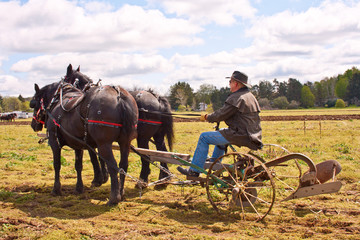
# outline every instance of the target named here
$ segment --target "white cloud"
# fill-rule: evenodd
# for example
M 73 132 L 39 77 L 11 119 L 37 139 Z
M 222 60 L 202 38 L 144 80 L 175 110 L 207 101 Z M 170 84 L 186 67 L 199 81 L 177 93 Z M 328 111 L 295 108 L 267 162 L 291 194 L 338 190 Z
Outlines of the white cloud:
M 154 3 L 161 3 L 164 7 L 167 12 L 173 14 L 175 13 L 178 16 L 184 16 L 188 18 L 193 22 L 205 24 L 214 22 L 219 25 L 231 25 L 236 23 L 236 17 L 251 18 L 255 16 L 256 10 L 257 9 L 253 8 L 248 0 L 196 0 L 198 1 L 190 0 L 184 0 L 180 1 L 176 0 L 149 0 L 149 2 Z
M 13 76 L 9 75 L 0 75 L 0 82 L 1 90 L 0 92 L 2 96 L 8 96 L 6 95 L 14 96 L 18 96 L 22 93 L 29 92 L 29 89 L 34 89 L 33 84 L 26 82 L 22 81 L 19 79 Z M 15 93 L 16 91 L 16 95 Z
M 267 40 L 271 43 L 279 41 L 282 42 L 286 42 L 293 45 L 307 45 L 305 46 L 333 44 L 345 35 L 359 35 L 360 23 L 360 15 L 358 14 L 360 10 L 360 2 L 347 5 L 342 1 L 324 1 L 319 8 L 311 8 L 304 12 L 295 12 L 285 11 L 269 17 L 262 17 L 254 21 L 253 25 L 248 29 L 247 34 L 250 37 L 257 39 Z
M 84 8 L 77 6 L 75 2 L 63 0 L 30 0 L 22 5 L 18 2 L 0 2 L 0 31 L 7 34 L 1 34 L 0 45 L 9 51 L 28 52 L 56 53 L 64 51 L 91 52 L 112 50 L 113 51 L 132 51 L 151 50 L 159 48 L 165 48 L 180 45 L 192 45 L 201 43 L 203 41 L 193 36 L 203 30 L 183 19 L 167 18 L 158 10 L 145 10 L 138 6 L 125 5 L 116 11 L 105 11 L 103 7 L 100 12 L 87 12 Z M 93 6 L 100 3 L 92 2 Z
M 1 71 L 2 79 L 10 79 L 21 86 L 27 86 L 25 96 L 33 95 L 33 82 L 42 86 L 58 80 L 65 75 L 67 64 L 72 63 L 74 67 L 81 64 L 81 70 L 95 81 L 101 77 L 104 84 L 119 84 L 125 87 L 152 87 L 164 94 L 171 85 L 179 81 L 187 81 L 195 91 L 201 84 L 208 83 L 213 84 L 219 88 L 229 86 L 224 76 L 228 76 L 235 70 L 246 72 L 252 85 L 262 80 L 272 81 L 275 77 L 281 81 L 287 81 L 291 76 L 302 82 L 311 81 L 319 81 L 325 77 L 333 76 L 359 64 L 360 50 L 360 14 L 360 3 L 353 1 L 325 1 L 318 7 L 299 12 L 287 10 L 271 16 L 256 16 L 256 11 L 248 1 L 222 1 L 218 0 L 182 1 L 149 0 L 150 5 L 143 7 L 124 4 L 118 10 L 103 2 L 52 0 L 32 0 L 22 5 L 18 2 L 0 2 L 0 31 L 7 34 L 0 34 L 0 48 L 3 55 L 0 59 L 0 65 L 3 69 L 12 60 L 13 64 L 9 72 Z M 243 19 L 248 23 L 246 33 L 248 38 L 246 43 L 238 43 L 239 36 L 231 34 L 242 32 L 241 26 L 245 26 Z M 15 52 L 17 56 L 22 53 L 35 52 L 32 58 L 28 55 L 21 60 L 13 60 L 10 55 Z M 161 4 L 169 15 L 164 14 L 152 4 Z M 230 42 L 219 36 L 224 29 L 226 36 L 233 37 Z M 214 51 L 215 44 L 219 44 L 228 50 Z M 19 90 L 7 88 L 6 93 L 18 94 Z M 196 44 L 203 44 L 200 50 L 196 49 Z M 206 39 L 210 36 L 219 38 Z M 11 79 L 11 71 L 15 73 Z M 1 88 L 0 94 L 5 93 Z M 234 45 L 227 46 L 228 42 Z M 10 80 L 5 81 L 10 84 Z
M 85 0 L 83 4 L 86 11 L 91 13 L 95 13 L 108 12 L 113 10 L 115 8 L 110 4 L 105 2 L 91 1 L 90 2 L 86 1 Z M 81 0 L 80 4 L 82 2 Z

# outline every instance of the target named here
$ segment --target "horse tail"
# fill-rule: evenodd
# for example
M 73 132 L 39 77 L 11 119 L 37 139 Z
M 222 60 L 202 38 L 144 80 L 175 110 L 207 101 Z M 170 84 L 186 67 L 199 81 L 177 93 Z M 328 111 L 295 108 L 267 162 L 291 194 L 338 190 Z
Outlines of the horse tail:
M 164 135 L 167 139 L 168 143 L 168 145 L 171 152 L 173 144 L 174 139 L 174 135 L 173 118 L 171 115 L 171 108 L 170 104 L 166 98 L 164 97 L 159 96 L 158 98 L 160 105 L 160 112 L 164 113 L 168 113 L 170 115 L 161 115 L 162 126 L 161 130 Z
M 129 138 L 130 138 L 134 131 L 136 125 L 138 121 L 138 111 L 136 103 L 132 96 L 124 89 L 120 88 L 117 90 L 119 91 L 119 95 L 118 99 L 119 101 L 120 109 L 119 113 L 122 120 L 122 132 Z

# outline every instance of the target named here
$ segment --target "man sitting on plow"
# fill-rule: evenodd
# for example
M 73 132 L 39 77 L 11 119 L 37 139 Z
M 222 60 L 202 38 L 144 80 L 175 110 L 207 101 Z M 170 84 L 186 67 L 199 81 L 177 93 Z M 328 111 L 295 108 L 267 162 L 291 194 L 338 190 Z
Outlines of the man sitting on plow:
M 231 94 L 230 94 L 221 108 L 214 112 L 208 115 L 202 115 L 201 120 L 211 122 L 219 122 L 224 121 L 229 127 L 215 131 L 204 132 L 200 135 L 196 149 L 191 163 L 201 168 L 203 168 L 207 158 L 210 144 L 215 145 L 211 160 L 213 161 L 225 153 L 225 145 L 232 144 L 239 146 L 245 146 L 253 150 L 257 150 L 262 148 L 263 144 L 261 140 L 262 136 L 259 113 L 260 113 L 260 108 L 256 99 L 249 89 L 251 87 L 248 83 L 248 78 L 245 74 L 235 70 L 230 78 L 229 82 Z M 198 177 L 200 173 L 197 169 L 190 167 L 189 169 L 185 169 L 179 166 L 177 170 L 181 173 L 188 176 Z

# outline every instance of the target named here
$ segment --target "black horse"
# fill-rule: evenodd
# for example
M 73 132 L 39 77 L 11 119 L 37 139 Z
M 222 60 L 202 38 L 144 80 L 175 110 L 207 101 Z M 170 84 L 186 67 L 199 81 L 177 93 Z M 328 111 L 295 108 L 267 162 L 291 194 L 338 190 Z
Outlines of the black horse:
M 94 85 L 93 80 L 86 75 L 80 72 L 80 65 L 75 71 L 71 64 L 68 64 L 67 71 L 65 76 L 63 79 L 64 82 L 72 84 L 75 87 L 83 91 L 85 91 Z M 100 186 L 108 181 L 108 172 L 104 161 L 98 161 L 97 155 L 93 152 L 95 151 L 88 150 L 94 173 L 94 178 L 91 185 L 96 187 Z M 75 159 L 82 159 L 83 155 L 83 150 L 75 150 Z M 100 167 L 99 162 L 101 165 Z
M 139 111 L 138 131 L 137 141 L 138 147 L 149 149 L 149 141 L 153 138 L 157 150 L 162 151 L 167 151 L 164 139 L 165 135 L 168 141 L 168 145 L 170 150 L 172 149 L 173 139 L 174 139 L 173 120 L 171 113 L 171 108 L 169 103 L 166 98 L 157 95 L 150 90 L 148 91 L 129 91 L 136 101 Z M 142 163 L 142 167 L 140 175 L 140 179 L 146 183 L 148 182 L 148 177 L 150 173 L 149 162 L 143 156 L 141 159 Z M 166 171 L 160 170 L 159 179 L 165 178 L 169 176 L 168 171 L 167 163 L 161 163 L 161 166 L 167 169 Z
M 45 123 L 47 128 L 49 139 L 48 141 L 53 153 L 55 176 L 54 187 L 52 193 L 55 195 L 61 195 L 60 172 L 60 168 L 61 148 L 66 145 L 74 149 L 76 153 L 75 166 L 77 173 L 77 177 L 76 192 L 83 192 L 83 185 L 81 176 L 82 166 L 82 153 L 83 149 L 93 150 L 97 148 L 100 159 L 106 162 L 107 167 L 111 180 L 111 192 L 108 204 L 115 204 L 123 199 L 125 175 L 120 173 L 120 183 L 118 177 L 119 168 L 126 172 L 128 167 L 128 156 L 130 148 L 130 141 L 136 137 L 136 126 L 138 118 L 138 111 L 136 103 L 133 97 L 125 90 L 119 87 L 103 86 L 94 86 L 89 88 L 85 93 L 69 84 L 65 83 L 62 87 L 63 81 L 51 84 L 40 89 L 35 83 L 35 94 L 29 106 L 34 108 L 34 118 L 31 124 L 34 131 L 40 131 Z M 119 143 L 121 155 L 121 160 L 118 167 L 112 151 L 112 143 L 115 141 Z

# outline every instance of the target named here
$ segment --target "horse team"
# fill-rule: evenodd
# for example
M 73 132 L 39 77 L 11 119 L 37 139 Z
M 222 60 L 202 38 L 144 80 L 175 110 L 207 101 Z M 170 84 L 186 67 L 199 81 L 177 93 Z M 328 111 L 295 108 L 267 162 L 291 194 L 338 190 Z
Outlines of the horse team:
M 166 137 L 171 150 L 173 139 L 173 122 L 170 105 L 166 99 L 158 96 L 150 91 L 143 91 L 129 92 L 119 86 L 103 86 L 98 83 L 94 84 L 90 78 L 80 72 L 80 68 L 74 70 L 70 64 L 67 69 L 66 77 L 60 81 L 45 86 L 41 88 L 35 83 L 35 94 L 29 105 L 34 109 L 33 119 L 31 125 L 34 131 L 41 131 L 44 126 L 47 130 L 48 141 L 53 153 L 53 164 L 55 172 L 54 186 L 52 191 L 52 195 L 61 195 L 60 171 L 61 165 L 61 148 L 66 145 L 75 150 L 75 167 L 77 174 L 77 181 L 75 190 L 78 194 L 83 192 L 82 167 L 83 151 L 88 150 L 94 171 L 93 186 L 99 186 L 106 182 L 110 174 L 111 184 L 111 190 L 108 205 L 116 204 L 124 199 L 124 184 L 128 166 L 128 157 L 132 139 L 137 139 L 138 147 L 149 148 L 149 142 L 153 137 L 157 150 L 167 151 L 164 138 Z M 149 162 L 142 156 L 142 167 L 139 179 L 146 183 L 150 173 Z M 121 158 L 118 165 L 111 150 L 113 142 L 117 142 L 120 148 Z M 165 178 L 170 175 L 166 164 L 162 164 L 162 168 L 159 175 L 159 179 Z
M 10 113 L 8 114 L 4 114 L 0 116 L 0 121 L 9 121 L 7 122 L 15 121 L 15 119 L 17 116 L 17 114 L 15 113 Z

